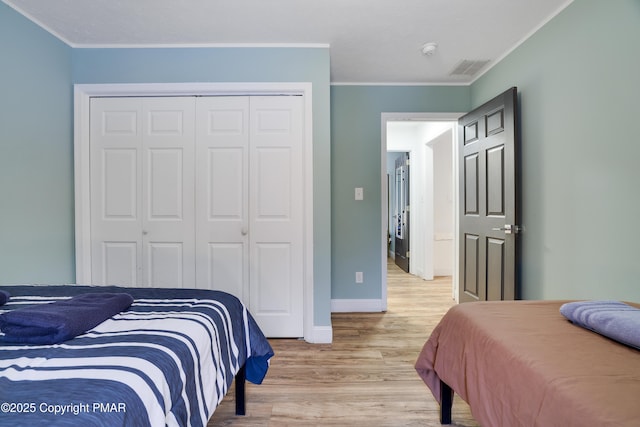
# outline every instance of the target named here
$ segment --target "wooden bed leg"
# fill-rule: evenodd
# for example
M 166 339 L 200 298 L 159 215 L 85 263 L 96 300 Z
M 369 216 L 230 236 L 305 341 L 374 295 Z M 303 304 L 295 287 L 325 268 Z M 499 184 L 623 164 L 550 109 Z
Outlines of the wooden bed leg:
M 453 391 L 450 386 L 444 382 L 440 380 L 441 399 L 440 414 L 440 423 L 445 425 L 451 424 L 452 420 L 453 393 Z
M 243 365 L 238 372 L 235 377 L 235 397 L 236 409 L 235 411 L 236 415 L 242 415 L 242 416 L 246 414 L 245 391 L 245 385 L 246 379 L 245 366 Z

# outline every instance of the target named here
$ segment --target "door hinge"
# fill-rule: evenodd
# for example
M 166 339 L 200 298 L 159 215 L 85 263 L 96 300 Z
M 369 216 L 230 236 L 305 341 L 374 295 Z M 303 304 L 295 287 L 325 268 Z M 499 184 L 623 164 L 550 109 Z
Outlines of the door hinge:
M 410 257 L 410 251 L 407 251 L 405 257 L 408 258 Z
M 410 166 L 410 159 L 406 159 L 405 164 L 408 166 Z

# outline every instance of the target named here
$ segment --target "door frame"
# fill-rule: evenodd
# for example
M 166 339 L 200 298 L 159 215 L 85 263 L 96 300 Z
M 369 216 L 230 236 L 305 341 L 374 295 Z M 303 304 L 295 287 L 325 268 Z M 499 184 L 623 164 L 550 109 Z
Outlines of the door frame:
M 387 248 L 388 208 L 386 202 L 387 180 L 387 123 L 398 121 L 410 121 L 437 122 L 450 121 L 454 124 L 453 129 L 453 142 L 454 206 L 454 212 L 457 212 L 458 206 L 458 200 L 457 161 L 458 157 L 457 136 L 457 123 L 459 118 L 463 116 L 467 112 L 456 113 L 394 112 L 383 112 L 381 115 L 381 163 L 380 167 L 381 175 L 381 242 L 381 310 L 386 312 L 387 308 L 387 262 L 388 252 Z M 454 259 L 454 263 L 452 295 L 457 302 L 458 289 L 458 258 L 456 254 Z M 454 253 L 458 254 L 458 217 L 456 214 L 454 228 Z
M 140 97 L 163 96 L 242 96 L 251 95 L 274 96 L 283 95 L 288 96 L 299 95 L 304 97 L 304 118 L 303 145 L 304 171 L 303 229 L 304 267 L 303 280 L 304 340 L 311 342 L 324 341 L 326 337 L 319 337 L 314 331 L 313 231 L 313 141 L 312 82 L 266 82 L 262 83 L 242 82 L 228 83 L 164 83 L 78 84 L 74 85 L 74 179 L 75 201 L 75 248 L 76 284 L 91 284 L 91 255 L 90 246 L 91 238 L 89 197 L 90 193 L 90 167 L 88 146 L 90 138 L 89 120 L 90 116 L 90 101 L 92 97 L 119 96 L 136 96 Z

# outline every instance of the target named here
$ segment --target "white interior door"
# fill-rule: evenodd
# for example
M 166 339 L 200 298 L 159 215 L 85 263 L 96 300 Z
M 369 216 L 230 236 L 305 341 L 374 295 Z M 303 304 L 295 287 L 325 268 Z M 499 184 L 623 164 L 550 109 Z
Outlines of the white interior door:
M 250 310 L 267 336 L 298 337 L 303 336 L 303 195 L 303 98 L 299 96 L 282 96 L 278 97 L 251 97 L 250 102 L 250 158 L 249 162 L 250 176 L 249 190 L 250 282 Z
M 249 129 L 249 97 L 198 97 L 197 102 L 197 125 L 196 166 L 198 178 L 196 182 L 196 250 L 199 258 L 196 266 L 197 280 L 197 287 L 226 291 L 245 301 L 249 295 L 248 183 Z
M 139 268 L 142 264 L 142 210 L 140 197 L 142 174 L 140 163 L 142 144 L 140 131 L 142 120 L 141 101 L 129 98 L 93 98 L 91 102 L 90 128 L 91 132 L 90 146 L 91 178 L 91 238 L 92 283 L 104 285 L 109 284 L 120 284 L 139 287 L 142 283 L 142 272 Z
M 226 291 L 243 299 L 267 336 L 274 337 L 299 337 L 303 335 L 303 196 L 302 97 L 239 97 L 200 97 L 197 101 L 196 178 L 196 250 L 199 258 L 196 266 L 198 287 Z
M 193 286 L 195 278 L 194 239 L 194 172 L 192 167 L 194 152 L 194 98 L 173 98 L 93 98 L 91 102 L 90 144 L 91 180 L 91 238 L 92 282 L 96 284 L 109 284 L 129 286 L 179 287 Z
M 143 100 L 143 130 L 142 134 L 143 172 L 142 206 L 143 218 L 142 226 L 143 254 L 144 258 L 143 281 L 144 286 L 163 287 L 193 287 L 195 282 L 194 183 L 195 177 L 193 164 L 195 139 L 195 101 L 193 97 L 183 98 L 147 98 Z

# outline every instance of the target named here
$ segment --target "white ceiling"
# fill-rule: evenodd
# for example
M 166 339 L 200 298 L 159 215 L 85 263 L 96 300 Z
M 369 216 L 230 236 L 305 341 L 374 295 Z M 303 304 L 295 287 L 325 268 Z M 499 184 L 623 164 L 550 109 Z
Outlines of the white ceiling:
M 418 84 L 468 84 L 496 63 L 570 3 L 573 0 L 1 0 L 73 47 L 169 46 L 268 45 L 310 45 L 330 48 L 332 83 Z M 491 60 L 488 64 L 473 76 L 452 76 L 451 72 L 463 60 Z M 422 55 L 422 46 L 429 42 L 437 43 L 437 50 L 429 57 Z

